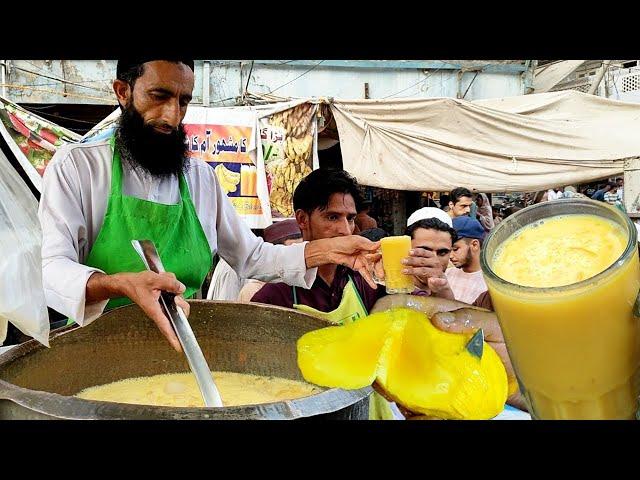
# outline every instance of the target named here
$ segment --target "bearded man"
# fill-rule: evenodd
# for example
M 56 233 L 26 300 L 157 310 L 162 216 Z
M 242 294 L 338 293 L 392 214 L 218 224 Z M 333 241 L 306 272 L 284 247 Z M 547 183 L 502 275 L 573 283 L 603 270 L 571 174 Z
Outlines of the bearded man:
M 58 150 L 45 171 L 39 213 L 42 230 L 42 263 L 45 294 L 49 306 L 84 327 L 108 309 L 135 302 L 157 326 L 177 351 L 181 346 L 158 302 L 161 290 L 175 294 L 177 303 L 188 314 L 189 306 L 185 299 L 198 292 L 212 264 L 212 255 L 217 252 L 242 278 L 285 282 L 293 286 L 309 288 L 314 284 L 318 266 L 337 263 L 359 271 L 374 288 L 367 255 L 376 251 L 380 244 L 358 236 L 325 239 L 288 246 L 270 244 L 255 236 L 238 216 L 219 184 L 213 169 L 201 160 L 188 159 L 186 136 L 182 122 L 192 97 L 194 82 L 194 62 L 190 60 L 119 60 L 113 89 L 122 112 L 115 134 L 105 141 L 64 146 Z M 132 239 L 151 239 L 156 245 L 168 273 L 160 274 L 147 271 L 131 244 Z

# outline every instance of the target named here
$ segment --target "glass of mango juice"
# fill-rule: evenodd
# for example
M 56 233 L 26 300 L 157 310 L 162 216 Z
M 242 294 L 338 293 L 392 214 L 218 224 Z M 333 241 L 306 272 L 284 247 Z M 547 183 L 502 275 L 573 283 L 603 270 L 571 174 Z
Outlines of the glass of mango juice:
M 401 263 L 404 258 L 409 257 L 409 253 L 411 249 L 411 236 L 393 236 L 382 238 L 381 242 L 382 262 L 384 270 L 384 280 L 387 293 L 391 294 L 406 293 L 411 293 L 415 290 L 412 277 L 401 272 L 406 267 Z
M 640 286 L 640 266 L 638 258 L 637 230 L 626 214 L 601 202 L 585 199 L 568 199 L 546 202 L 528 207 L 507 218 L 496 227 L 485 241 L 481 255 L 481 266 L 519 384 L 533 419 L 635 419 L 638 406 L 640 362 L 640 324 L 636 303 Z

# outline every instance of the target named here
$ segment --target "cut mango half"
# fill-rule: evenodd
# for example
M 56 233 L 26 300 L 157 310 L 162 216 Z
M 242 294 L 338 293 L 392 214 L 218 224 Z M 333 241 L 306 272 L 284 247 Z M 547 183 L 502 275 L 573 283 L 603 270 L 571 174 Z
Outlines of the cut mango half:
M 502 411 L 507 397 L 508 385 L 506 371 L 499 357 L 485 341 L 482 358 L 477 358 L 467 351 L 466 346 L 472 335 L 443 332 L 433 326 L 424 313 L 405 307 L 374 314 L 345 326 L 333 326 L 307 333 L 298 340 L 298 365 L 306 381 L 322 386 L 347 389 L 358 389 L 376 383 L 386 396 L 415 414 L 448 419 L 491 419 Z
M 376 378 L 380 354 L 389 330 L 393 324 L 393 317 L 386 315 L 372 315 L 342 326 L 324 328 L 306 333 L 297 341 L 298 364 L 304 378 L 317 385 L 334 388 L 353 389 L 363 388 L 372 384 Z

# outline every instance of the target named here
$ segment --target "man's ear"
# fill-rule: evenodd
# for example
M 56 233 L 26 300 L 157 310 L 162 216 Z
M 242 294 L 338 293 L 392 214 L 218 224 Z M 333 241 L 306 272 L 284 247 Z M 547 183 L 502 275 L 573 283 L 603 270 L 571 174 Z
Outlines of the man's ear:
M 131 85 L 127 82 L 122 80 L 116 79 L 113 83 L 113 89 L 116 95 L 119 105 L 124 108 L 125 106 L 129 105 L 130 99 L 132 95 L 132 90 Z
M 479 240 L 478 239 L 474 239 L 473 238 L 472 243 L 479 252 L 481 249 L 481 244 Z
M 310 219 L 309 214 L 305 211 L 301 209 L 297 209 L 295 213 L 295 217 L 298 224 L 302 232 L 303 230 L 303 233 L 305 229 L 308 228 Z

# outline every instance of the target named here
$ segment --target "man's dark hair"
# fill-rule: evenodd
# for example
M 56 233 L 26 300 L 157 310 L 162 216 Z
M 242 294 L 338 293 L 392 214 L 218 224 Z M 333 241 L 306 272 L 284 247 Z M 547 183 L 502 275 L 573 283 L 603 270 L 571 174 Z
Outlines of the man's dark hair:
M 149 58 L 147 59 L 122 59 L 117 61 L 116 78 L 118 79 L 127 82 L 133 87 L 136 81 L 144 72 L 144 63 L 157 60 L 161 60 L 176 63 L 182 63 L 189 67 L 194 72 L 194 61 L 189 59 L 161 59 Z
M 384 229 L 378 228 L 373 228 L 362 231 L 358 234 L 374 242 L 378 241 L 383 238 L 390 236 Z
M 454 188 L 449 195 L 449 202 L 453 202 L 454 206 L 459 201 L 461 197 L 466 197 L 473 198 L 473 196 L 468 188 L 460 187 L 456 188 Z
M 513 214 L 523 209 L 521 208 L 523 207 L 512 206 L 511 207 L 507 207 L 504 211 L 503 219 L 505 219 L 512 215 Z
M 331 195 L 338 193 L 349 194 L 352 196 L 356 205 L 361 205 L 362 197 L 356 179 L 347 172 L 343 170 L 321 168 L 312 172 L 300 181 L 299 185 L 296 188 L 293 197 L 293 205 L 295 211 L 301 209 L 310 214 L 317 209 L 322 211 L 327 208 Z
M 372 203 L 370 200 L 366 200 L 362 199 L 361 203 L 356 205 L 357 211 L 358 213 L 368 210 L 366 209 L 371 209 L 372 205 Z
M 464 237 L 460 238 L 459 236 L 458 240 L 464 240 L 467 245 L 469 245 L 473 240 L 477 240 L 482 248 L 484 241 L 484 239 L 478 238 L 474 238 Z
M 450 234 L 452 239 L 452 244 L 458 240 L 458 236 L 456 230 L 446 224 L 442 221 L 436 218 L 430 218 L 426 219 L 423 219 L 416 222 L 407 227 L 404 234 L 410 236 L 413 240 L 415 231 L 419 229 L 428 229 L 441 231 L 446 232 Z
M 457 187 L 450 192 L 450 196 L 449 201 L 453 203 L 454 205 L 459 201 L 461 197 L 468 197 L 472 198 L 472 194 L 470 190 L 464 187 Z
M 447 194 L 441 194 L 440 197 L 440 209 L 443 209 L 448 206 L 450 199 L 449 195 Z

